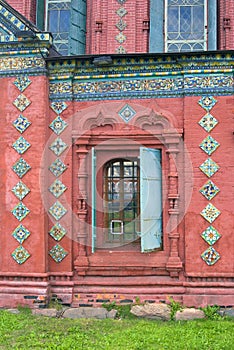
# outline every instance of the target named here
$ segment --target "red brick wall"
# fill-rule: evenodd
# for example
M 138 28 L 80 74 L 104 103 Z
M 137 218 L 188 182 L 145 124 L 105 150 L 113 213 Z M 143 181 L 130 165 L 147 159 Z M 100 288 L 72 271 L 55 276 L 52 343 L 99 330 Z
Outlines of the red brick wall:
M 22 1 L 14 0 L 7 0 L 7 3 L 12 6 L 12 7 L 23 15 L 34 24 L 36 23 L 36 0 L 20 0 Z
M 222 49 L 226 50 L 234 48 L 234 1 L 232 0 L 218 0 L 219 15 L 218 34 L 219 32 L 218 48 L 222 50 Z

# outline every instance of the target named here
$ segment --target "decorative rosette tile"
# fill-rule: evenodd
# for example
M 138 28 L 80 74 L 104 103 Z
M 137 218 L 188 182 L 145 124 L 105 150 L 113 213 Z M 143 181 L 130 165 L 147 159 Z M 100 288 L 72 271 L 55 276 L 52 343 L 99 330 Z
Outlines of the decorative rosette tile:
M 221 213 L 213 204 L 209 203 L 202 211 L 200 214 L 202 215 L 204 219 L 205 219 L 210 223 L 212 223 L 220 214 Z
M 120 7 L 122 8 L 119 8 L 116 12 L 117 15 L 122 18 L 123 17 L 128 13 L 126 9 L 124 7 Z
M 132 108 L 127 104 L 118 112 L 118 114 L 126 123 L 130 121 L 136 114 L 135 110 Z
M 23 133 L 31 124 L 32 123 L 28 121 L 28 119 L 21 114 L 20 114 L 18 118 L 13 122 L 13 126 L 21 133 Z
M 67 212 L 67 211 L 62 204 L 58 201 L 57 201 L 50 207 L 49 212 L 54 218 L 56 220 L 60 220 Z
M 53 151 L 55 155 L 60 156 L 68 146 L 67 145 L 62 139 L 58 137 L 58 138 L 55 139 L 53 143 L 49 146 L 50 150 Z
M 25 197 L 30 191 L 30 189 L 21 181 L 20 181 L 13 187 L 12 191 L 19 200 L 23 200 Z
M 21 94 L 20 94 L 13 103 L 14 104 L 16 108 L 22 112 L 28 107 L 31 103 L 25 95 Z
M 69 253 L 65 251 L 63 247 L 58 244 L 57 244 L 49 251 L 49 255 L 53 258 L 55 262 L 60 263 L 68 254 Z
M 202 142 L 200 145 L 200 147 L 203 151 L 209 155 L 211 155 L 219 146 L 220 145 L 212 136 L 208 135 Z
M 22 158 L 20 158 L 13 166 L 12 168 L 14 172 L 18 175 L 19 178 L 22 178 L 31 168 L 29 164 Z
M 214 106 L 217 102 L 217 101 L 214 97 L 210 96 L 204 96 L 206 97 L 202 97 L 199 101 L 200 102 L 198 102 L 201 107 L 207 111 L 210 111 Z
M 12 235 L 21 245 L 30 235 L 29 229 L 28 231 L 22 224 L 21 224 L 13 231 Z
M 19 77 L 14 81 L 14 85 L 21 91 L 19 92 L 23 92 L 31 83 L 31 81 L 28 77 L 24 76 L 23 77 Z
M 49 170 L 55 175 L 53 176 L 59 177 L 67 168 L 65 164 L 59 159 L 56 159 L 51 165 L 49 168 Z
M 115 37 L 117 41 L 117 43 L 118 41 L 121 45 L 124 41 L 125 43 L 126 37 L 121 31 L 118 35 L 115 36 L 117 37 Z
M 53 132 L 57 134 L 58 135 L 60 135 L 64 130 L 67 126 L 67 123 L 59 116 L 57 116 L 50 125 L 49 127 L 53 130 Z
M 12 211 L 12 213 L 15 217 L 17 220 L 22 221 L 30 212 L 30 210 L 21 202 L 19 202 L 14 208 Z
M 210 158 L 209 158 L 199 167 L 202 172 L 208 177 L 212 177 L 219 169 L 219 167 L 216 162 L 215 162 Z
M 128 0 L 117 0 L 118 3 L 122 5 Z
M 66 230 L 65 229 L 60 223 L 56 223 L 51 229 L 49 232 L 50 236 L 54 238 L 56 241 L 60 241 L 66 234 Z
M 17 139 L 18 140 L 14 142 L 13 145 L 12 145 L 15 150 L 20 154 L 21 154 L 25 153 L 30 146 L 31 146 L 29 142 L 22 136 L 21 136 Z
M 125 54 L 127 52 L 125 48 L 121 45 L 116 49 L 116 53 L 121 54 Z
M 29 252 L 22 246 L 20 246 L 16 248 L 11 255 L 18 264 L 23 264 L 30 256 Z
M 51 107 L 54 111 L 55 113 L 60 114 L 68 107 L 66 103 L 64 102 L 58 101 L 53 102 L 51 103 Z
M 59 198 L 64 192 L 67 188 L 61 181 L 56 179 L 53 184 L 49 187 L 49 191 L 57 198 Z
M 121 31 L 122 31 L 126 28 L 127 24 L 122 18 L 121 18 L 116 25 L 117 28 Z
M 200 190 L 200 194 L 201 193 L 207 198 L 205 199 L 212 200 L 215 196 L 219 191 L 220 191 L 218 187 L 210 180 L 205 183 L 207 184 L 204 184 Z
M 201 254 L 201 258 L 208 264 L 206 265 L 213 265 L 220 259 L 220 255 L 219 254 L 213 247 L 209 247 L 206 251 L 204 251 L 202 255 Z
M 201 236 L 209 245 L 213 245 L 218 241 L 221 236 L 218 232 L 213 226 L 209 226 L 201 235 Z
M 210 132 L 218 123 L 217 119 L 214 117 L 209 113 L 206 114 L 206 115 L 202 117 L 200 121 L 198 122 L 199 124 L 205 131 Z

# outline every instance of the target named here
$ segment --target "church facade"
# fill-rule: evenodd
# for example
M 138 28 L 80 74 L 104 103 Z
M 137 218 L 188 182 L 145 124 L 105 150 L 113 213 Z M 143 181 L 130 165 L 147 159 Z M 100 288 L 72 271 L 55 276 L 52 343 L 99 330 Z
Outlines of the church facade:
M 234 279 L 233 201 L 233 50 L 233 36 L 234 6 L 231 1 L 201 0 L 180 0 L 136 1 L 130 0 L 94 1 L 24 1 L 20 2 L 0 0 L 0 67 L 1 89 L 0 218 L 1 251 L 0 266 L 0 306 L 14 306 L 27 304 L 31 307 L 44 306 L 54 293 L 65 304 L 74 306 L 87 305 L 95 306 L 105 302 L 145 302 L 168 301 L 170 297 L 188 306 L 203 306 L 208 304 L 233 305 Z

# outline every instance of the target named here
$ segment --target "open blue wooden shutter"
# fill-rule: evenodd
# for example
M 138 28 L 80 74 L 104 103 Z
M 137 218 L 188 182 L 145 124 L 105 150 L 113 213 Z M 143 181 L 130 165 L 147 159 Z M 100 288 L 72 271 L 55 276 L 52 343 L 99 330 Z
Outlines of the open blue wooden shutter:
M 162 201 L 161 178 L 161 154 L 160 150 L 152 149 L 141 147 L 140 150 L 140 186 L 141 228 L 141 251 L 144 252 L 151 251 L 161 246 L 162 236 Z
M 96 244 L 96 153 L 94 148 L 92 148 L 92 252 L 96 251 L 95 250 Z

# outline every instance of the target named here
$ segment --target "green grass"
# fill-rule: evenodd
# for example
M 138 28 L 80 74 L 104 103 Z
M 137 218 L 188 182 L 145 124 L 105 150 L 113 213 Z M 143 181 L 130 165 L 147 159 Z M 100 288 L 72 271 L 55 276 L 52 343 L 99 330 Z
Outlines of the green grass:
M 140 319 L 98 320 L 84 319 L 77 320 L 48 318 L 41 316 L 32 316 L 28 310 L 20 310 L 20 314 L 15 315 L 3 310 L 0 311 L 0 349 L 54 349 L 58 350 L 62 349 L 67 350 L 73 349 L 82 350 L 153 350 L 157 349 L 162 350 L 166 349 L 181 350 L 186 349 L 193 350 L 220 350 L 225 349 L 230 350 L 234 350 L 234 321 L 230 319 L 212 320 L 201 320 L 182 322 L 168 321 L 170 322 L 159 322 Z

